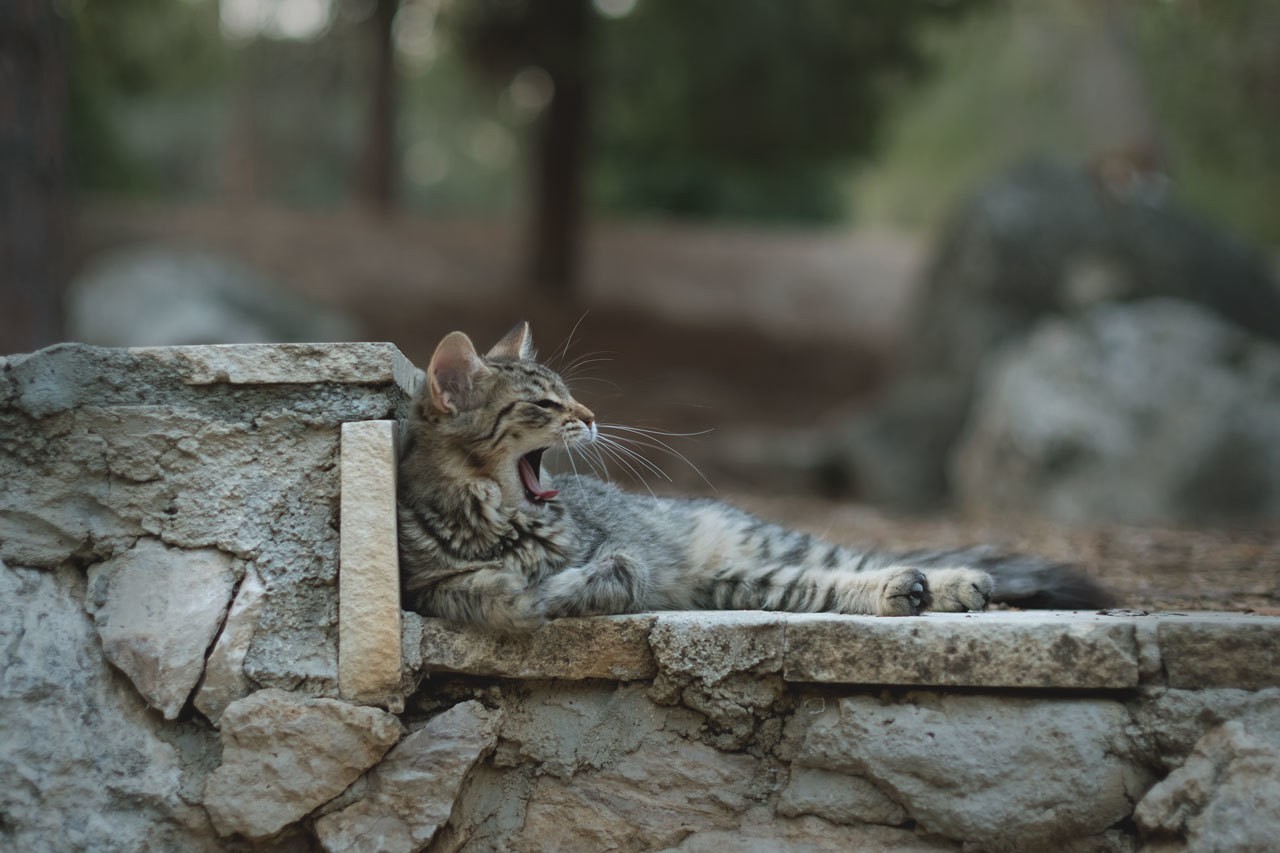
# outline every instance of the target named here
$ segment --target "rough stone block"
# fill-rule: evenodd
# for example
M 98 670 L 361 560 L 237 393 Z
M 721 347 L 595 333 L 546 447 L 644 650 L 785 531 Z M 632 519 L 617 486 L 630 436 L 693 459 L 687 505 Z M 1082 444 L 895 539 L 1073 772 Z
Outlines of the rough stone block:
M 487 710 L 477 701 L 468 701 L 450 708 L 398 743 L 368 775 L 365 797 L 350 806 L 324 816 L 316 822 L 316 832 L 324 849 L 332 853 L 413 853 L 424 848 L 448 820 L 464 778 L 479 759 L 492 751 L 497 739 L 498 714 Z
M 339 569 L 339 647 L 338 670 L 340 694 L 348 700 L 403 707 L 399 692 L 401 675 L 401 629 L 397 535 L 395 422 L 383 420 L 345 423 L 342 428 L 341 451 L 341 523 Z
M 801 765 L 860 775 L 871 781 L 931 833 L 975 843 L 981 849 L 1027 849 L 1036 842 L 1099 834 L 1130 813 L 1132 803 L 1150 782 L 1126 733 L 1131 716 L 1120 702 L 1088 699 L 1066 700 L 919 693 L 898 704 L 883 704 L 878 697 L 845 697 L 813 719 L 796 760 Z
M 94 618 L 106 657 L 127 675 L 150 706 L 159 709 L 166 719 L 175 719 L 203 673 L 206 653 L 225 617 L 236 580 L 232 557 L 213 549 L 186 550 L 168 547 L 156 539 L 140 539 L 133 549 L 90 568 L 86 604 Z
M 624 681 L 653 678 L 658 671 L 647 639 L 656 616 L 646 615 L 556 619 L 528 635 L 499 635 L 480 629 L 405 613 L 406 667 L 411 671 L 438 671 L 518 678 L 550 678 L 573 679 L 600 678 Z
M 1129 688 L 1139 684 L 1138 661 L 1133 622 L 1124 618 L 1072 613 L 995 612 L 976 614 L 928 614 L 921 617 L 900 619 L 819 614 L 788 617 L 783 677 L 790 681 L 948 686 L 1063 688 Z
M 253 692 L 253 687 L 243 670 L 244 660 L 258 626 L 258 620 L 265 600 L 266 590 L 255 568 L 249 565 L 229 610 L 220 635 L 205 664 L 204 676 L 194 702 L 197 708 L 217 726 L 221 714 L 230 703 Z
M 1228 687 L 1251 689 L 1280 686 L 1280 617 L 1227 614 L 1203 614 L 1179 615 L 1160 616 L 1157 631 L 1161 658 L 1169 686 L 1187 688 Z
M 251 839 L 267 838 L 342 792 L 380 759 L 402 734 L 398 718 L 379 709 L 351 705 L 337 700 L 310 698 L 270 688 L 230 704 L 222 716 L 223 757 L 221 766 L 212 773 L 205 788 L 204 803 L 220 835 L 239 833 Z

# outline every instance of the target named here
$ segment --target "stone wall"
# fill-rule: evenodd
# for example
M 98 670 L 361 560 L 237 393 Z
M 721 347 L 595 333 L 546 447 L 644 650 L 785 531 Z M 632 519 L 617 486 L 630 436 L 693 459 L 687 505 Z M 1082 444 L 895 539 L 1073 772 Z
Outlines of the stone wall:
M 897 619 L 740 613 L 658 614 L 558 621 L 525 639 L 500 639 L 398 611 L 393 520 L 395 418 L 402 417 L 414 370 L 387 344 L 110 350 L 68 345 L 0 362 L 0 774 L 0 848 L 28 851 L 245 850 L 1006 850 L 1268 850 L 1280 828 L 1280 619 L 1263 615 L 999 612 Z

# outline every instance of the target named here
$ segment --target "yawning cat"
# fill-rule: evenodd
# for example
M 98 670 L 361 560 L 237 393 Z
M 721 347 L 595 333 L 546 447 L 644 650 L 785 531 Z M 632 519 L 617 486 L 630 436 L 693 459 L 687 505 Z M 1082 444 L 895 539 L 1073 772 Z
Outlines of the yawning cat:
M 1072 569 L 1033 558 L 998 555 L 985 548 L 897 553 L 847 548 L 761 520 L 724 503 L 708 499 L 670 499 L 630 493 L 585 474 L 566 477 L 554 487 L 541 467 L 548 448 L 587 449 L 604 440 L 592 411 L 575 399 L 559 374 L 534 360 L 530 328 L 522 322 L 482 357 L 461 331 L 446 335 L 433 355 L 407 427 L 400 468 L 399 501 L 400 556 L 405 605 L 422 613 L 508 632 L 531 630 L 549 618 L 662 610 L 737 609 L 911 616 L 927 608 L 946 611 L 982 610 L 993 600 L 1043 607 L 1097 607 L 1106 596 L 1086 577 Z

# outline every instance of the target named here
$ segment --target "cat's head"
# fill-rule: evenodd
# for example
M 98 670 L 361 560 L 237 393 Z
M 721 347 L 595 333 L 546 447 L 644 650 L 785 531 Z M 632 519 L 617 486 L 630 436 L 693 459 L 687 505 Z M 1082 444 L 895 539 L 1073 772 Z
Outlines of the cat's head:
M 440 341 L 431 360 L 418 401 L 420 418 L 432 426 L 434 437 L 456 451 L 462 475 L 483 476 L 495 481 L 502 489 L 504 505 L 524 502 L 539 507 L 559 493 L 542 485 L 542 453 L 553 447 L 592 440 L 596 437 L 595 414 L 574 399 L 561 376 L 535 360 L 529 324 L 521 322 L 482 357 L 466 334 L 454 331 Z

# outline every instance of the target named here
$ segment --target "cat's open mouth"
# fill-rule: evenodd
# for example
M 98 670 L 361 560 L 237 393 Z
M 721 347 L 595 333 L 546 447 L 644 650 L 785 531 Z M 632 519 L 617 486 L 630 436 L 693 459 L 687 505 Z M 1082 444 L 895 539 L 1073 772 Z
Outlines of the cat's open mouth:
M 518 472 L 528 500 L 534 503 L 543 503 L 553 499 L 559 494 L 558 490 L 552 489 L 544 489 L 540 483 L 541 463 L 545 448 L 534 451 L 520 458 L 518 462 Z

